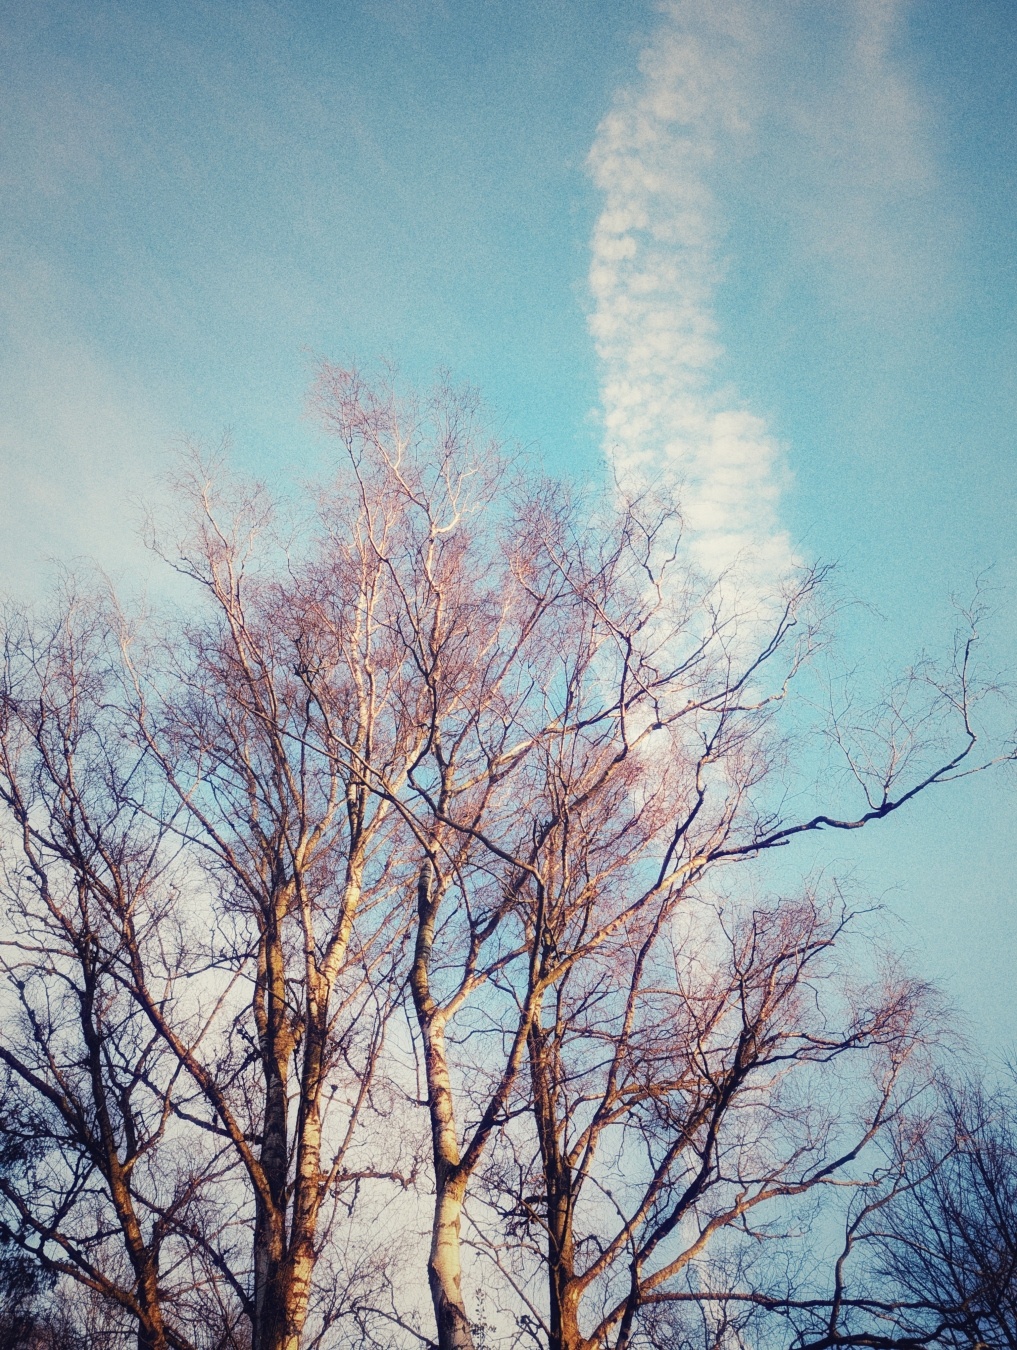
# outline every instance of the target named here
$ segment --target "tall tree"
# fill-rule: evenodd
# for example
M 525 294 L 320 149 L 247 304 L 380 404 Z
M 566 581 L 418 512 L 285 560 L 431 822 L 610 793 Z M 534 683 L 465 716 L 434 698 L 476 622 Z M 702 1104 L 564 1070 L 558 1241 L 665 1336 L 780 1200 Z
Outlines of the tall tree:
M 0 694 L 0 799 L 7 811 L 3 841 L 4 889 L 9 919 L 0 953 L 5 985 L 0 1059 L 7 1070 L 2 1148 L 18 1165 L 0 1176 L 4 1236 L 37 1259 L 45 1272 L 72 1277 L 136 1320 L 140 1350 L 190 1344 L 185 1324 L 168 1317 L 166 1301 L 186 1280 L 173 1247 L 177 1220 L 192 1207 L 216 1166 L 215 1149 L 184 1152 L 172 1123 L 177 1072 L 131 991 L 131 968 L 142 961 L 165 1002 L 173 999 L 187 968 L 187 937 L 174 915 L 167 923 L 167 877 L 174 861 L 158 806 L 138 774 L 139 751 L 110 710 L 114 682 L 105 616 L 72 596 L 55 625 L 33 629 L 11 615 L 5 631 L 5 657 Z
M 717 912 L 703 906 L 720 869 L 749 862 L 810 832 L 863 828 L 977 764 L 969 638 L 948 678 L 922 667 L 876 719 L 832 729 L 865 796 L 856 809 L 789 812 L 786 728 L 796 726 L 792 694 L 820 639 L 822 572 L 803 571 L 775 601 L 741 613 L 731 583 L 700 579 L 684 558 L 680 512 L 666 493 L 579 492 L 528 471 L 485 437 L 474 398 L 442 387 L 429 401 L 404 400 L 326 364 L 313 403 L 336 449 L 330 478 L 284 517 L 262 489 L 197 456 L 176 482 L 180 514 L 153 538 L 191 598 L 163 619 L 126 620 L 112 603 L 67 602 L 53 626 L 11 617 L 0 701 L 0 798 L 7 901 L 1 1057 L 23 1100 L 7 1127 L 43 1142 L 42 1158 L 1 1179 L 4 1233 L 54 1275 L 78 1281 L 134 1325 L 144 1350 L 293 1350 L 385 1333 L 424 1342 L 411 1297 L 378 1298 L 397 1281 L 368 1231 L 380 1197 L 432 1185 L 426 1276 L 440 1350 L 471 1350 L 476 1340 L 462 1257 L 471 1196 L 501 1197 L 501 1242 L 535 1250 L 547 1294 L 522 1281 L 535 1329 L 556 1350 L 626 1347 L 685 1296 L 719 1307 L 688 1281 L 724 1237 L 838 1179 L 897 1112 L 897 1085 L 921 1029 L 919 993 L 905 980 L 836 1007 L 820 995 L 842 921 L 811 896 Z M 854 1135 L 818 1123 L 818 1105 L 791 1101 L 792 1083 L 816 1101 L 848 1058 L 868 1064 L 875 1088 Z M 349 1270 L 336 1254 L 361 1245 L 365 1256 Z M 522 1171 L 495 1178 L 508 1149 Z M 420 1126 L 411 1054 L 423 1079 Z
M 173 828 L 190 849 L 211 896 L 217 938 L 207 960 L 218 971 L 220 1034 L 201 1043 L 181 1032 L 141 964 L 133 970 L 133 990 L 155 1033 L 175 1058 L 194 1098 L 189 1119 L 227 1143 L 254 1203 L 250 1309 L 254 1350 L 297 1350 L 313 1299 L 323 1206 L 381 1174 L 402 1182 L 413 1172 L 412 1158 L 401 1172 L 396 1149 L 358 1149 L 358 1127 L 374 1110 L 374 1078 L 388 1022 L 397 1004 L 391 984 L 409 922 L 390 805 L 368 780 L 379 764 L 397 778 L 423 734 L 389 678 L 392 642 L 377 610 L 385 579 L 351 533 L 302 559 L 286 558 L 269 532 L 270 511 L 263 493 L 233 489 L 226 504 L 199 462 L 179 485 L 186 516 L 170 559 L 205 599 L 182 631 L 142 652 L 124 642 L 135 734 L 174 802 Z
M 754 616 L 739 615 L 726 587 L 700 583 L 682 557 L 680 513 L 666 494 L 584 501 L 547 482 L 513 483 L 493 448 L 478 441 L 471 408 L 443 397 L 423 423 L 388 396 L 376 397 L 348 372 L 324 367 L 316 404 L 353 465 L 359 509 L 373 519 L 371 545 L 395 583 L 393 627 L 405 649 L 406 696 L 426 734 L 404 782 L 374 780 L 397 807 L 420 852 L 411 986 L 427 1080 L 436 1191 L 429 1278 L 442 1350 L 473 1345 L 461 1284 L 461 1221 L 468 1189 L 496 1132 L 514 1110 L 527 1049 L 542 1156 L 551 1170 L 562 1160 L 561 1129 L 546 1072 L 562 1049 L 547 1043 L 542 1013 L 571 981 L 585 991 L 588 971 L 606 960 L 614 974 L 633 966 L 633 1014 L 660 940 L 670 937 L 679 907 L 718 865 L 749 860 L 819 829 L 856 830 L 892 814 L 924 790 L 977 767 L 969 633 L 941 676 L 927 666 L 908 675 L 873 722 L 832 731 L 864 796 L 854 813 L 788 816 L 771 797 L 781 710 L 817 639 L 814 598 L 823 576 L 805 572 L 782 599 Z M 903 984 L 876 1006 L 846 1019 L 843 1035 L 814 1056 L 805 1029 L 796 1058 L 818 1064 L 859 1045 L 897 1061 L 909 1039 L 911 997 Z M 713 1175 L 715 1143 L 707 1143 L 701 1181 L 635 1257 L 640 1292 L 665 1283 L 650 1259 Z M 732 1083 L 700 1120 L 726 1111 L 735 1087 L 758 1091 L 756 1070 L 771 1067 L 768 1050 L 735 1052 Z M 785 1003 L 798 1003 L 800 973 L 783 995 L 743 1009 L 747 1046 L 775 1019 L 784 1028 Z M 633 1224 L 639 1228 L 677 1183 L 671 1169 L 700 1127 L 687 1122 Z M 566 1295 L 551 1280 L 550 1317 L 570 1346 L 580 1344 L 576 1285 Z M 600 1345 L 615 1326 L 624 1345 L 643 1293 L 629 1295 L 589 1344 Z M 618 1122 L 618 1090 L 627 1109 L 634 1099 L 613 1073 L 595 1130 Z M 807 1191 L 813 1182 L 788 1163 L 765 1196 Z M 805 937 L 789 935 L 787 949 L 767 956 L 777 985 Z M 853 1158 L 886 1116 L 889 1088 L 843 1161 Z M 545 1176 L 548 1211 L 561 1210 L 569 1179 Z M 491 1052 L 463 1058 L 458 1046 L 480 1041 L 487 1026 Z M 632 1250 L 634 1228 L 624 1225 L 612 1259 Z M 575 1248 L 571 1234 L 549 1235 L 549 1251 Z M 625 1012 L 617 1023 L 622 1057 L 630 1052 Z M 686 1008 L 689 991 L 677 987 L 673 1006 Z M 939 738 L 949 730 L 955 739 L 945 755 Z M 571 1013 L 556 1024 L 568 1039 Z

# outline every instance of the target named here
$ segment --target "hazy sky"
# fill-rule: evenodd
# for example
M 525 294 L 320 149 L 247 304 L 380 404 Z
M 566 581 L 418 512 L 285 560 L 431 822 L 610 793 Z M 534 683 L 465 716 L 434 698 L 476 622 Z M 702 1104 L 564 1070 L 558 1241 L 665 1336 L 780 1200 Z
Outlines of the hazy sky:
M 950 634 L 949 594 L 968 595 L 976 573 L 995 566 L 994 659 L 1017 672 L 1015 487 L 1017 406 L 1017 11 L 1010 0 L 669 0 L 379 0 L 133 4 L 3 3 L 0 69 L 0 334 L 0 564 L 15 595 L 36 589 L 49 560 L 88 555 L 127 571 L 140 566 L 130 502 L 151 492 L 168 448 L 185 436 L 214 441 L 229 427 L 241 459 L 266 474 L 294 472 L 314 448 L 302 401 L 315 358 L 393 360 L 410 380 L 426 382 L 438 366 L 480 386 L 503 433 L 532 445 L 559 472 L 596 473 L 605 452 L 621 474 L 667 473 L 683 484 L 694 551 L 707 564 L 748 556 L 764 580 L 793 558 L 839 560 L 844 593 L 868 599 L 881 616 L 849 621 L 849 658 L 895 661 Z M 943 979 L 989 1050 L 1017 1040 L 1011 976 L 1016 960 L 1017 795 L 1012 777 L 940 797 L 861 843 L 827 842 L 816 856 L 892 902 L 919 963 Z

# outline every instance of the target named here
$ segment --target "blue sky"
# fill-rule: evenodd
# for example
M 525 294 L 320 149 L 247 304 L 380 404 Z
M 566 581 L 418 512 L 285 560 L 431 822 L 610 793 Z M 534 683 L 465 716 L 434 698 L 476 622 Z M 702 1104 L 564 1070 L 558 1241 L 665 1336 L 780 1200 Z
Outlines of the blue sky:
M 869 600 L 883 618 L 849 619 L 845 659 L 900 660 L 949 633 L 948 597 L 990 564 L 997 589 L 993 660 L 1014 668 L 1017 241 L 1017 16 L 1008 0 L 678 0 L 660 7 L 627 0 L 396 0 L 138 5 L 38 0 L 5 7 L 0 34 L 0 269 L 0 470 L 5 508 L 0 560 L 13 593 L 36 590 L 50 560 L 88 555 L 129 574 L 145 566 L 133 533 L 131 501 L 152 492 L 168 448 L 185 436 L 214 441 L 229 427 L 242 461 L 269 475 L 297 472 L 314 452 L 302 400 L 315 357 L 394 361 L 415 382 L 442 366 L 481 387 L 498 427 L 563 472 L 597 473 L 606 453 L 624 473 L 646 466 L 684 483 L 693 549 L 707 564 L 745 555 L 764 579 L 793 557 L 839 560 L 843 591 Z M 824 844 L 823 864 L 847 866 L 905 917 L 917 961 L 943 979 L 984 1045 L 995 1051 L 1017 1039 L 1009 976 L 1017 958 L 1012 879 L 1017 869 L 1014 779 L 938 798 L 861 844 Z

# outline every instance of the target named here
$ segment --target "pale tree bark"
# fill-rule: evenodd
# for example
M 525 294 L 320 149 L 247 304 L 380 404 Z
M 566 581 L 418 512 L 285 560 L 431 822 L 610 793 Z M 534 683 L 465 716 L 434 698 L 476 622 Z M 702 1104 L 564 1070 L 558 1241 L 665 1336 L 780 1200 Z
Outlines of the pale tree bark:
M 431 1133 L 435 1188 L 435 1200 L 427 1273 L 436 1322 L 440 1350 L 472 1350 L 474 1340 L 462 1293 L 461 1219 L 467 1179 L 462 1168 L 444 1033 L 445 1016 L 430 992 L 429 968 L 440 896 L 435 883 L 434 870 L 429 860 L 421 866 L 418 887 L 418 920 L 411 978 L 411 988 L 421 1035 Z

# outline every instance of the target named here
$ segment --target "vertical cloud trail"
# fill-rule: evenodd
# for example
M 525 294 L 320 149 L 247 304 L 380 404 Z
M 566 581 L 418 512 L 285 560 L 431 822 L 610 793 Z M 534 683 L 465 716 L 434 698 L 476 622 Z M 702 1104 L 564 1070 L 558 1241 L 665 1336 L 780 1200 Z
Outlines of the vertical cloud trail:
M 605 202 L 593 234 L 590 282 L 594 303 L 590 324 L 601 366 L 606 449 L 622 482 L 630 485 L 663 474 L 680 486 L 689 537 L 698 562 L 712 572 L 745 563 L 756 581 L 774 580 L 793 563 L 788 537 L 778 524 L 777 505 L 783 472 L 781 450 L 762 420 L 717 390 L 716 368 L 723 354 L 713 301 L 721 275 L 721 214 L 709 183 L 709 171 L 718 157 L 736 151 L 750 130 L 744 69 L 752 35 L 738 6 L 698 6 L 695 24 L 684 6 L 671 5 L 652 45 L 641 54 L 641 79 L 619 93 L 598 131 L 588 162 Z
M 822 302 L 865 322 L 888 325 L 928 304 L 928 277 L 943 274 L 950 228 L 936 205 L 927 106 L 894 57 L 908 0 L 851 0 L 821 13 L 799 0 L 775 0 L 765 6 L 740 0 L 664 0 L 660 24 L 640 59 L 640 75 L 617 94 L 595 137 L 588 164 L 604 202 L 592 238 L 590 327 L 600 362 L 605 449 L 623 484 L 634 485 L 661 476 L 680 489 L 693 556 L 710 574 L 733 568 L 754 590 L 770 591 L 795 560 L 780 514 L 780 495 L 788 477 L 781 444 L 724 381 L 718 304 L 730 210 L 719 198 L 732 185 L 749 188 L 748 209 L 778 228 L 786 249 L 784 292 L 812 287 Z

